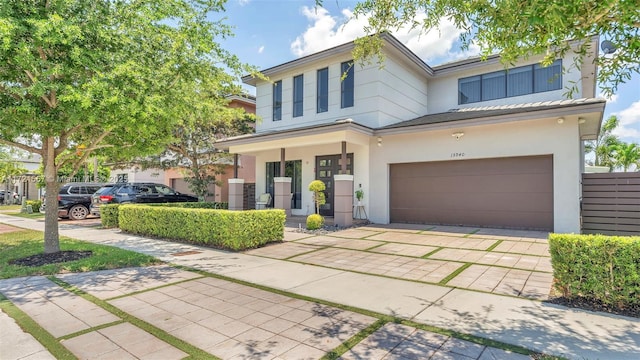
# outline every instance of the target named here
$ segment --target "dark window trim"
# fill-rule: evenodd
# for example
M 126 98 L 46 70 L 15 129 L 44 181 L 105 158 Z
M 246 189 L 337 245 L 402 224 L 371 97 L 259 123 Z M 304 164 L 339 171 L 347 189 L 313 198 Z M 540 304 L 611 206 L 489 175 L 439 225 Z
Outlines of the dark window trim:
M 329 83 L 328 81 L 329 77 L 329 71 L 327 66 L 325 68 L 317 70 L 317 75 L 316 79 L 317 85 L 317 89 L 316 99 L 317 97 L 316 109 L 317 113 L 328 112 L 328 95 L 329 91 L 328 87 Z M 322 91 L 321 86 L 321 81 L 324 88 L 324 91 Z
M 504 81 L 505 96 L 483 101 L 482 86 L 483 76 L 500 72 L 501 71 L 494 71 L 458 79 L 458 104 L 460 105 L 493 100 L 518 96 L 522 96 L 526 95 L 558 90 L 562 88 L 562 79 L 563 75 L 562 68 L 562 59 L 556 59 L 553 63 L 548 66 L 543 68 L 544 69 L 555 66 L 559 63 L 560 67 L 560 72 L 557 76 L 559 79 L 559 87 L 545 90 L 536 91 L 535 73 L 536 65 L 540 68 L 539 64 L 533 64 L 514 68 L 510 70 L 530 68 L 532 78 L 530 91 L 525 93 L 514 95 L 509 95 L 508 80 L 509 74 L 509 70 L 502 70 L 505 74 Z M 462 94 L 460 90 L 461 81 L 474 78 L 480 77 L 480 93 L 478 97 L 481 100 L 462 102 Z
M 273 83 L 272 92 L 273 92 L 272 96 L 273 116 L 273 121 L 278 121 L 282 120 L 282 79 Z
M 305 75 L 301 74 L 293 77 L 293 98 L 292 111 L 293 117 L 298 117 L 303 116 L 304 111 L 304 107 L 303 103 L 304 99 L 304 76 Z
M 355 81 L 354 80 L 354 64 L 352 60 L 346 62 L 342 62 L 340 67 L 341 69 L 341 108 L 348 108 L 354 106 Z M 346 73 L 346 77 L 342 80 L 342 76 Z

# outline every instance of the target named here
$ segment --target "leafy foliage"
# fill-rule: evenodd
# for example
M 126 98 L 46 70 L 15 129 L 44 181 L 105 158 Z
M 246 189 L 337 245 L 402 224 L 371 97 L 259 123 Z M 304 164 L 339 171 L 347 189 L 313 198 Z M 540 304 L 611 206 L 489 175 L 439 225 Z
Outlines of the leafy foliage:
M 620 140 L 613 132 L 619 125 L 619 119 L 614 115 L 612 115 L 602 124 L 598 138 L 594 141 L 590 141 L 585 144 L 585 152 L 589 153 L 593 152 L 595 157 L 593 165 L 598 166 L 607 166 L 611 172 L 615 166 L 615 160 L 613 156 L 613 149 L 622 142 Z
M 640 305 L 640 249 L 640 237 L 630 237 L 594 235 L 550 234 L 549 242 L 555 281 L 555 286 L 566 298 L 583 297 L 596 300 L 604 304 L 621 309 L 628 307 Z
M 313 180 L 309 185 L 308 189 L 313 192 L 313 199 L 316 206 L 316 213 L 319 213 L 320 206 L 326 204 L 326 201 L 324 191 L 326 189 L 326 185 L 320 180 Z
M 321 228 L 324 224 L 324 219 L 321 215 L 317 214 L 312 214 L 307 217 L 306 222 L 306 228 L 309 230 L 316 230 Z
M 119 226 L 118 222 L 119 210 L 119 204 L 105 204 L 100 206 L 100 213 L 101 223 L 104 228 L 113 228 Z
M 621 143 L 616 145 L 612 147 L 613 152 L 613 156 L 616 166 L 626 172 L 635 166 L 636 171 L 640 170 L 640 146 L 635 143 Z
M 270 242 L 282 241 L 284 236 L 285 213 L 282 209 L 251 211 L 238 211 L 199 209 L 193 209 L 159 206 L 129 205 L 121 205 L 119 209 L 119 226 L 122 230 L 133 233 L 183 241 L 238 251 L 257 247 Z
M 223 11 L 223 2 L 216 0 L 156 0 L 142 1 L 80 0 L 7 0 L 0 3 L 0 143 L 42 155 L 46 188 L 45 252 L 59 252 L 56 197 L 59 185 L 56 181 L 57 171 L 66 164 L 71 164 L 72 176 L 91 155 L 105 156 L 115 161 L 157 153 L 164 149 L 180 120 L 180 114 L 188 110 L 185 104 L 192 93 L 183 91 L 206 78 L 208 83 L 227 70 L 240 74 L 254 71 L 222 48 L 215 40 L 231 35 L 230 27 L 219 21 L 209 21 L 208 16 L 211 11 Z M 231 77 L 220 76 L 219 83 L 229 83 Z
M 549 64 L 570 51 L 572 46 L 576 46 L 577 53 L 584 55 L 597 49 L 590 48 L 589 41 L 593 35 L 601 35 L 618 47 L 615 53 L 595 58 L 599 69 L 597 78 L 607 96 L 615 93 L 618 85 L 630 79 L 632 74 L 640 72 L 640 14 L 637 1 L 614 0 L 610 1 L 576 0 L 559 2 L 506 0 L 489 2 L 482 0 L 361 0 L 354 9 L 354 17 L 368 16 L 368 25 L 365 29 L 366 33 L 375 35 L 387 31 L 393 31 L 407 25 L 419 30 L 424 34 L 438 27 L 442 19 L 448 19 L 463 31 L 460 37 L 464 48 L 468 48 L 471 44 L 479 46 L 483 57 L 499 53 L 505 65 L 514 63 L 518 59 L 545 53 L 543 64 Z M 380 38 L 359 38 L 354 54 L 357 60 L 381 54 Z M 581 68 L 583 59 L 577 57 L 573 65 Z M 323 0 L 316 0 L 316 4 L 322 4 Z
M 34 213 L 38 213 L 39 212 L 42 205 L 42 201 L 40 200 L 27 200 L 25 204 L 31 206 L 32 210 Z

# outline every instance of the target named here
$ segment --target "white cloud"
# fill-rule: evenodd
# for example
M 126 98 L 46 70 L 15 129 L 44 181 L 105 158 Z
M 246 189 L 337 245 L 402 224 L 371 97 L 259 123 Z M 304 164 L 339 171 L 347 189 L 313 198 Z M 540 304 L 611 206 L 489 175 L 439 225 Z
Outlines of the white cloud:
M 607 102 L 611 103 L 615 103 L 618 99 L 618 94 L 613 94 L 609 96 L 607 96 L 603 93 L 602 92 L 598 94 L 599 99 L 600 98 L 603 98 L 608 101 Z
M 640 142 L 640 101 L 635 101 L 627 108 L 619 112 L 612 114 L 617 116 L 619 120 L 620 124 L 613 132 L 622 138 L 633 138 L 631 141 Z
M 258 48 L 258 53 L 261 54 L 262 54 L 265 48 L 265 46 L 263 45 Z
M 240 6 L 244 6 L 250 3 L 252 1 L 250 0 L 237 0 L 237 1 Z
M 298 56 L 302 56 L 310 54 L 351 41 L 358 37 L 365 35 L 363 28 L 368 24 L 368 17 L 353 18 L 353 13 L 347 9 L 342 10 L 340 16 L 333 16 L 324 8 L 311 8 L 306 6 L 301 9 L 302 15 L 306 17 L 310 24 L 308 28 L 291 43 L 291 51 Z M 425 34 L 421 34 L 419 29 L 412 29 L 408 26 L 403 27 L 393 33 L 393 35 L 420 57 L 427 62 L 437 58 L 442 59 L 453 60 L 479 54 L 478 46 L 472 45 L 470 50 L 465 52 L 453 47 L 458 44 L 459 35 L 462 31 L 456 27 L 450 20 L 442 19 L 439 29 L 434 29 Z M 415 20 L 419 21 L 424 18 L 424 14 Z

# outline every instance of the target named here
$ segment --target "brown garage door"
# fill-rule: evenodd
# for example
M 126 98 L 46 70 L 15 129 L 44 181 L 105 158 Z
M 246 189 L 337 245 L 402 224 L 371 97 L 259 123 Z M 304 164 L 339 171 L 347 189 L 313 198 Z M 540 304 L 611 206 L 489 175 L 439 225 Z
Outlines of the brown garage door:
M 451 161 L 393 164 L 390 168 L 390 221 L 397 222 L 462 225 L 553 230 L 553 161 L 551 155 L 539 156 L 517 157 Z

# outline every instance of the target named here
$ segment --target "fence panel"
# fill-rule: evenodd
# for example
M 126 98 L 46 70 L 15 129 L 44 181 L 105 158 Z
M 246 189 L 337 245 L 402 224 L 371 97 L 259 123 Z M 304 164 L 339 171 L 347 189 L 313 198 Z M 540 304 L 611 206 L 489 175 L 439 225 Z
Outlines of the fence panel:
M 589 234 L 624 235 L 640 235 L 640 172 L 628 173 L 595 173 L 583 174 L 582 179 L 582 233 Z

